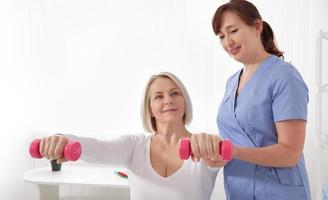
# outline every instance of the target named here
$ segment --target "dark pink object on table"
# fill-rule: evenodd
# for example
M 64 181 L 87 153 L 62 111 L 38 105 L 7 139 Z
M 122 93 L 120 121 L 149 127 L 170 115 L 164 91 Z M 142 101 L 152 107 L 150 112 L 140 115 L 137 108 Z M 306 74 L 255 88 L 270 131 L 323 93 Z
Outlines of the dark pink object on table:
M 179 140 L 179 147 L 178 152 L 180 159 L 185 160 L 189 159 L 192 153 L 191 148 L 190 138 L 184 138 Z M 224 140 L 220 141 L 218 152 L 220 156 L 221 156 L 223 160 L 230 161 L 232 158 L 232 148 L 233 148 L 232 144 L 230 140 Z
M 64 158 L 69 161 L 75 161 L 79 159 L 81 154 L 81 146 L 79 142 L 75 141 L 70 141 L 65 145 L 63 155 Z M 35 139 L 30 145 L 29 151 L 31 156 L 34 158 L 42 158 L 42 156 L 40 153 L 39 148 L 41 140 L 39 139 Z

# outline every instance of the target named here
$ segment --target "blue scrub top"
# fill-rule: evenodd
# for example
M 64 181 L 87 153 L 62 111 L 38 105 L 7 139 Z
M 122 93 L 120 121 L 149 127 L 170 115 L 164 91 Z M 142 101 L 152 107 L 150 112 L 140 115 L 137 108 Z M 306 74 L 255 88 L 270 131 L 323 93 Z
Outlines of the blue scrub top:
M 292 64 L 287 63 L 275 56 L 271 55 L 263 61 L 251 78 L 246 84 L 238 96 L 236 94 L 238 83 L 242 70 L 230 77 L 227 83 L 224 98 L 219 109 L 217 119 L 220 135 L 224 138 L 232 140 L 234 144 L 244 147 L 262 147 L 272 145 L 277 143 L 278 139 L 275 123 L 283 120 L 296 119 L 300 119 L 307 120 L 308 89 L 301 76 Z M 266 167 L 235 159 L 229 162 L 224 168 L 224 176 L 226 196 L 228 200 L 307 200 L 311 199 L 308 179 L 303 154 L 297 165 L 293 167 L 280 168 L 276 167 Z

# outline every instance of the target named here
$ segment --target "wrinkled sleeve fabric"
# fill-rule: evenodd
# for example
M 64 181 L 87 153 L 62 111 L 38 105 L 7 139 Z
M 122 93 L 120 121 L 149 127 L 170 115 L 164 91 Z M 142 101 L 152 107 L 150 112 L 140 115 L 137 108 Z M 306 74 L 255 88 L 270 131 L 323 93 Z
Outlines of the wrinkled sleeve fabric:
M 126 167 L 130 167 L 132 157 L 136 146 L 143 139 L 141 138 L 146 136 L 142 135 L 127 135 L 121 136 L 113 140 L 99 140 L 94 138 L 84 137 L 80 137 L 73 135 L 63 135 L 72 140 L 76 140 L 81 143 L 82 149 L 81 160 L 83 160 L 90 163 L 105 164 L 118 165 Z
M 298 119 L 307 120 L 307 105 L 309 100 L 308 93 L 308 89 L 301 76 L 297 70 L 292 66 L 288 66 L 286 70 L 281 71 L 272 82 L 271 86 L 272 88 L 272 106 L 273 118 L 275 123 L 281 121 L 294 119 Z

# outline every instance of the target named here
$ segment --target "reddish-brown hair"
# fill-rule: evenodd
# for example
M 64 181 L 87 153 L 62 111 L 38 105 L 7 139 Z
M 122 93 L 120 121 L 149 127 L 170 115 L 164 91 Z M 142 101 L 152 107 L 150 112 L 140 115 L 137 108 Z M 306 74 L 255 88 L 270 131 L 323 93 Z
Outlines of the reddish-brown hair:
M 227 3 L 220 6 L 215 13 L 212 20 L 212 25 L 213 31 L 217 36 L 221 28 L 223 15 L 226 11 L 230 11 L 237 15 L 244 23 L 250 26 L 254 24 L 256 20 L 262 20 L 263 24 L 263 29 L 261 35 L 261 41 L 266 52 L 283 58 L 283 52 L 279 50 L 276 44 L 273 30 L 267 22 L 263 21 L 261 16 L 257 8 L 251 3 L 245 0 L 232 0 Z

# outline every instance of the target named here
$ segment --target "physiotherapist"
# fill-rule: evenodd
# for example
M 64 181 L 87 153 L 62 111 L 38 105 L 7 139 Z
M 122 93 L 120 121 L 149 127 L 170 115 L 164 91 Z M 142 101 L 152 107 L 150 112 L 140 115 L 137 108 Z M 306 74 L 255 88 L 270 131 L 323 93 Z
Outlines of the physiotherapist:
M 212 24 L 214 32 L 218 37 L 223 48 L 232 58 L 242 64 L 243 68 L 229 78 L 226 85 L 226 89 L 223 100 L 220 105 L 217 117 L 217 122 L 220 134 L 225 139 L 229 139 L 234 143 L 233 160 L 227 163 L 224 168 L 224 183 L 227 200 L 311 200 L 308 177 L 302 152 L 305 138 L 307 117 L 308 89 L 301 76 L 295 67 L 283 60 L 283 53 L 276 46 L 273 32 L 269 24 L 263 21 L 257 9 L 252 3 L 242 0 L 234 0 L 220 6 L 217 10 L 213 18 Z M 192 136 L 192 149 L 196 158 L 207 158 L 215 154 L 211 149 L 211 141 L 205 133 Z M 208 165 L 215 166 L 215 162 L 208 161 Z M 201 145 L 201 140 L 207 142 L 205 147 Z

